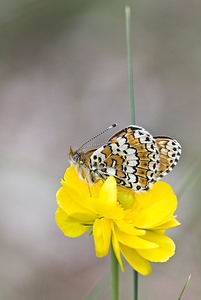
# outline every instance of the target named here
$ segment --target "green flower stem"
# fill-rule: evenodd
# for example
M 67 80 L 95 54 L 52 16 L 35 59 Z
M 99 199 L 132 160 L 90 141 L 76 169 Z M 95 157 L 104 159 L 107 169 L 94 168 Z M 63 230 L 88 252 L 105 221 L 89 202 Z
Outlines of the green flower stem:
M 112 290 L 112 300 L 119 300 L 119 267 L 118 262 L 115 255 L 113 248 L 112 246 L 111 248 L 111 268 Z
M 134 97 L 134 93 L 133 74 L 133 70 L 132 55 L 132 51 L 131 32 L 131 18 L 130 7 L 128 6 L 125 7 L 126 28 L 126 38 L 127 50 L 128 70 L 129 90 L 130 110 L 130 116 L 131 124 L 135 125 L 135 112 Z M 136 300 L 138 299 L 138 274 L 134 269 L 133 274 L 133 299 Z
M 133 271 L 133 288 L 134 286 L 133 295 L 133 299 L 136 300 L 138 299 L 138 272 L 134 270 Z

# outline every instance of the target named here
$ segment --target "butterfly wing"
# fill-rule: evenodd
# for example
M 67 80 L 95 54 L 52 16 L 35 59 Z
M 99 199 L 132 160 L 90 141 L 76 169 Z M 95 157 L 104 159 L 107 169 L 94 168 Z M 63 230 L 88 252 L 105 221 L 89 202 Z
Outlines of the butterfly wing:
M 169 137 L 155 137 L 156 142 L 159 150 L 160 162 L 159 170 L 157 175 L 159 179 L 163 177 L 173 169 L 177 163 L 181 155 L 181 153 L 182 149 L 180 144 L 175 140 Z
M 117 133 L 109 139 L 107 143 L 95 151 L 90 158 L 90 169 L 92 177 L 94 181 L 100 178 L 106 179 L 109 175 L 113 175 L 119 185 L 131 188 L 135 191 L 140 191 L 148 189 L 157 179 L 157 175 L 159 171 L 159 151 L 155 140 L 152 135 L 143 128 L 138 126 L 133 126 L 131 125 Z

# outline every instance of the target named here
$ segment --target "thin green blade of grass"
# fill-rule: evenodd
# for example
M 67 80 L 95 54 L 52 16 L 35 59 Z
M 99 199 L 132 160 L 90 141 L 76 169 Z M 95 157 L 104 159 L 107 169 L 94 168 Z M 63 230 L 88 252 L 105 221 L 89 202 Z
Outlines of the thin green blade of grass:
M 110 283 L 110 275 L 109 273 L 105 275 L 94 287 L 94 288 L 91 289 L 89 293 L 84 299 L 87 300 L 94 300 L 99 299 L 101 295 L 105 292 L 108 287 L 109 289 Z
M 178 299 L 179 300 L 181 300 L 181 298 L 184 293 L 184 292 L 186 289 L 189 283 L 191 278 L 191 274 L 190 274 L 184 286 Z
M 187 191 L 193 187 L 200 177 L 201 176 L 200 171 L 201 165 L 201 161 L 194 163 L 190 170 L 189 171 L 183 179 L 181 184 L 177 191 L 177 194 L 178 198 L 181 198 Z
M 126 32 L 127 55 L 128 67 L 128 72 L 129 90 L 130 110 L 130 116 L 131 124 L 135 125 L 135 108 L 134 89 L 133 70 L 132 51 L 131 31 L 131 10 L 129 6 L 126 6 L 125 9 Z M 138 272 L 134 270 L 133 271 L 133 300 L 138 300 Z
M 130 116 L 131 124 L 135 125 L 135 110 L 134 91 L 133 70 L 132 54 L 132 50 L 131 31 L 131 13 L 130 8 L 131 7 L 127 6 L 125 8 L 125 12 L 126 30 L 126 36 L 127 52 L 127 56 L 128 72 L 129 90 L 130 108 Z

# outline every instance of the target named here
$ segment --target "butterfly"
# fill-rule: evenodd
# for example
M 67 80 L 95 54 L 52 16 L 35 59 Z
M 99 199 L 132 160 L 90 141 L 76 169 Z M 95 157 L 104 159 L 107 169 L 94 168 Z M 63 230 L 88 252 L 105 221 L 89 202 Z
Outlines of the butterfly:
M 83 149 L 86 144 L 107 130 L 116 126 L 115 123 L 101 132 L 82 145 L 79 149 L 75 151 L 70 147 L 69 157 L 70 163 L 75 165 L 77 173 L 89 184 L 91 184 L 101 179 L 106 180 L 110 175 L 114 176 L 118 185 L 131 189 L 136 192 L 140 192 L 150 189 L 155 182 L 162 178 L 174 168 L 180 158 L 182 149 L 180 144 L 176 140 L 166 136 L 160 136 L 154 137 L 142 127 L 135 125 L 129 125 L 115 134 L 104 144 L 99 148 L 90 150 L 86 152 Z

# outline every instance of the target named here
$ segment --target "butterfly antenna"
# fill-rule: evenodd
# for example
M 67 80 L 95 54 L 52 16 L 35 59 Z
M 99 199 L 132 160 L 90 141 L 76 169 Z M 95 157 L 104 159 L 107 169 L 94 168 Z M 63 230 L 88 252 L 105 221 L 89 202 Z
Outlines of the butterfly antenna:
M 82 150 L 84 146 L 93 140 L 107 131 L 117 126 L 117 124 L 115 123 L 111 125 L 98 134 L 94 136 L 91 138 L 80 147 L 77 151 L 81 150 L 81 148 Z
M 102 146 L 102 143 L 97 143 L 99 144 L 93 144 L 87 145 L 83 148 L 91 148 L 98 147 Z

